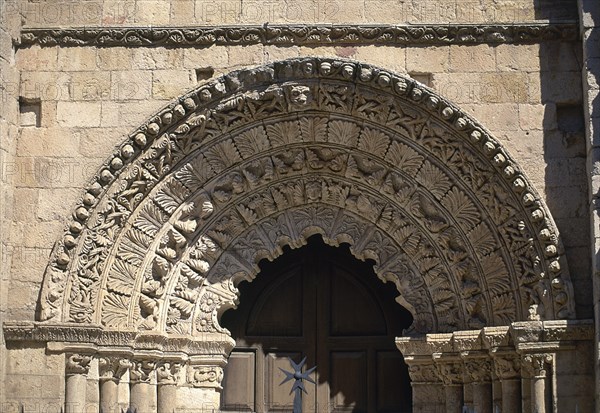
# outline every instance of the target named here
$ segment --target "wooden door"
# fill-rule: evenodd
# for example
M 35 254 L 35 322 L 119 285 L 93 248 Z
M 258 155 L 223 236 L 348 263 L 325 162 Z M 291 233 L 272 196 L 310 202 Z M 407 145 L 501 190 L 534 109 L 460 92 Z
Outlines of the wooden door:
M 236 341 L 236 346 L 229 359 L 223 380 L 222 411 L 291 412 L 293 396 L 290 392 L 292 381 L 279 386 L 285 377 L 280 368 L 290 371 L 288 356 L 297 362 L 307 356 L 307 367 L 318 366 L 312 377 L 318 385 L 305 382 L 307 393 L 303 397 L 303 412 L 411 412 L 411 390 L 406 366 L 394 343 L 394 338 L 411 324 L 410 314 L 394 301 L 397 292 L 394 286 L 383 284 L 373 273 L 372 265 L 355 259 L 346 247 L 335 248 L 325 245 L 320 237 L 312 237 L 307 246 L 297 250 L 288 250 L 274 262 L 261 264 L 261 272 L 252 283 L 240 284 L 241 300 L 240 308 L 224 313 L 221 324 L 230 330 Z

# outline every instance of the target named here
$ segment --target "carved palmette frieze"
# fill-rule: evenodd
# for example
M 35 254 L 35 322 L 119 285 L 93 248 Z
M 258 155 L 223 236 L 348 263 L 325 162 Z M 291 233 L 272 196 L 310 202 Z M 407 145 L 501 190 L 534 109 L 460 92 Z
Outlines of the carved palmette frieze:
M 223 368 L 218 366 L 198 366 L 190 365 L 187 369 L 187 383 L 194 387 L 205 388 L 215 388 L 222 389 L 221 384 L 223 377 Z
M 92 360 L 92 356 L 83 354 L 74 353 L 72 354 L 67 354 L 65 362 L 65 372 L 66 376 L 79 374 L 80 375 L 87 375 L 90 369 Z
M 349 242 L 358 258 L 376 260 L 380 278 L 394 281 L 415 319 L 414 332 L 444 331 L 504 324 L 517 319 L 571 317 L 574 309 L 571 287 L 558 234 L 546 207 L 501 145 L 465 113 L 420 84 L 381 69 L 344 60 L 307 58 L 280 62 L 217 79 L 171 103 L 132 134 L 100 171 L 77 207 L 64 237 L 54 249 L 41 296 L 41 318 L 79 323 L 96 322 L 110 329 L 138 329 L 194 334 L 202 324 L 219 330 L 213 316 L 238 298 L 222 296 L 214 311 L 202 312 L 214 302 L 203 284 L 253 278 L 260 258 L 273 259 L 281 254 L 281 245 L 301 246 L 309 235 L 320 233 L 334 244 Z

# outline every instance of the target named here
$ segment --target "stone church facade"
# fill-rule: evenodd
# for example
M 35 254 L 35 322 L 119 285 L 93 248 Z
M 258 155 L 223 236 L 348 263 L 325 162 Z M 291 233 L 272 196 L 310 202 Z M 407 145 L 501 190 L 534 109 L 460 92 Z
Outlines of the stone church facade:
M 597 217 L 600 44 L 600 5 L 595 1 L 386 1 L 212 2 L 185 0 L 0 1 L 0 128 L 2 164 L 2 234 L 0 398 L 1 412 L 64 412 L 285 411 L 289 389 L 278 388 L 288 356 L 318 365 L 303 401 L 305 411 L 530 412 L 600 412 L 598 237 Z M 350 248 L 346 266 L 365 261 L 373 275 L 355 278 L 369 288 L 391 287 L 393 298 L 372 308 L 402 308 L 409 320 L 402 332 L 380 340 L 386 347 L 349 347 L 349 343 L 369 343 L 385 312 L 355 310 L 334 300 L 310 313 L 333 331 L 337 320 L 352 333 L 324 337 L 303 323 L 300 334 L 284 333 L 275 326 L 286 321 L 300 288 L 273 283 L 271 295 L 285 297 L 280 308 L 258 293 L 252 300 L 266 308 L 259 343 L 238 337 L 222 320 L 238 318 L 249 288 L 266 277 L 266 263 L 296 260 L 318 238 L 325 244 L 315 250 Z M 345 290 L 333 281 L 327 291 L 344 301 Z M 298 320 L 309 319 L 303 307 Z M 318 315 L 326 307 L 335 315 Z

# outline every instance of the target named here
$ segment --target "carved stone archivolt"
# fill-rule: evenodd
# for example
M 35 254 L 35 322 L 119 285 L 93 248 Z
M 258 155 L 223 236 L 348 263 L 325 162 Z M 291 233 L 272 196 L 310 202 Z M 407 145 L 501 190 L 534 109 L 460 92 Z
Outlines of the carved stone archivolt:
M 238 303 L 237 283 L 257 276 L 259 260 L 277 258 L 285 245 L 301 247 L 309 236 L 320 233 L 331 246 L 348 242 L 355 257 L 375 260 L 375 272 L 381 280 L 395 283 L 399 293 L 397 301 L 414 314 L 413 333 L 444 332 L 509 324 L 514 320 L 573 318 L 574 301 L 567 267 L 557 229 L 543 201 L 502 145 L 473 119 L 439 95 L 413 80 L 369 65 L 341 60 L 306 58 L 285 61 L 233 73 L 207 83 L 164 108 L 128 137 L 98 172 L 82 196 L 63 238 L 56 244 L 44 278 L 39 319 L 49 323 L 96 324 L 107 330 L 141 331 L 194 336 L 227 332 L 219 326 L 220 314 Z

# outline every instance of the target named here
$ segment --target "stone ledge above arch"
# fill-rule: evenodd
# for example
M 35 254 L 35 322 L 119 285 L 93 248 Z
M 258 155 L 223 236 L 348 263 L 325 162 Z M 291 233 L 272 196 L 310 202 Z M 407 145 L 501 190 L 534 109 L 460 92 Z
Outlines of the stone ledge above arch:
M 410 221 L 437 249 L 419 273 L 429 274 L 428 291 L 433 296 L 438 282 L 455 285 L 450 298 L 460 304 L 446 308 L 438 301 L 436 311 L 446 314 L 461 306 L 463 313 L 476 314 L 482 325 L 471 325 L 464 314 L 456 325 L 446 323 L 442 331 L 506 324 L 516 320 L 574 318 L 574 301 L 561 241 L 547 207 L 509 154 L 480 124 L 435 92 L 410 79 L 366 64 L 343 60 L 304 57 L 231 73 L 201 86 L 171 103 L 131 134 L 95 176 L 73 212 L 73 220 L 53 251 L 40 295 L 40 321 L 82 324 L 97 323 L 108 329 L 165 331 L 168 318 L 186 319 L 203 307 L 217 330 L 219 309 L 235 305 L 236 291 L 233 283 L 219 287 L 222 304 L 204 293 L 213 287 L 209 275 L 223 253 L 233 251 L 232 242 L 242 230 L 256 228 L 261 219 L 297 205 L 305 210 L 316 201 L 356 214 L 381 229 L 390 240 L 409 242 L 416 240 L 398 220 Z M 306 235 L 300 230 L 290 243 L 295 247 Z M 174 330 L 173 334 L 197 334 L 203 331 Z M 440 325 L 432 322 L 430 328 L 419 332 L 434 332 Z M 491 293 L 505 284 L 502 294 Z M 505 316 L 493 308 L 507 308 Z M 293 183 L 303 184 L 294 194 Z M 304 183 L 312 175 L 314 186 Z M 508 300 L 504 307 L 492 303 Z

